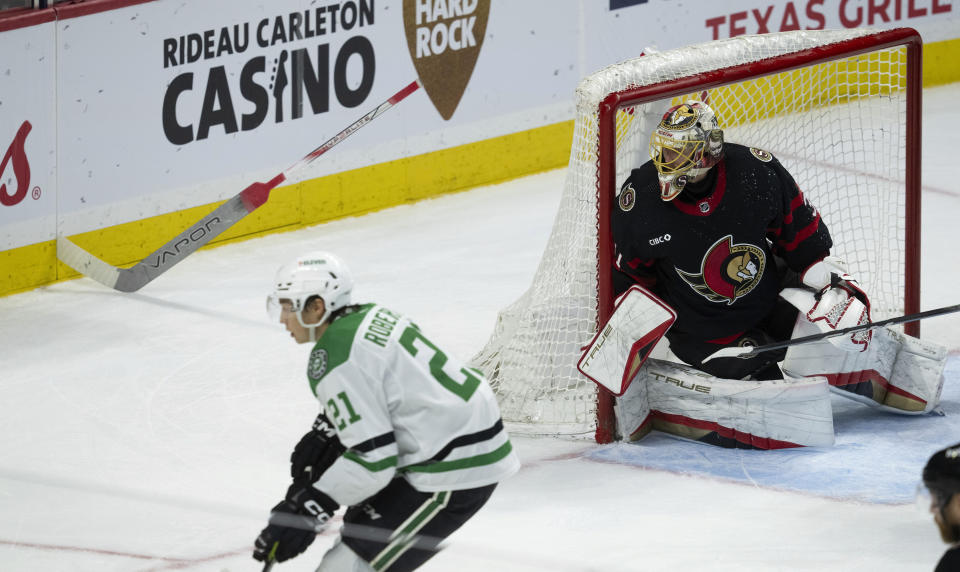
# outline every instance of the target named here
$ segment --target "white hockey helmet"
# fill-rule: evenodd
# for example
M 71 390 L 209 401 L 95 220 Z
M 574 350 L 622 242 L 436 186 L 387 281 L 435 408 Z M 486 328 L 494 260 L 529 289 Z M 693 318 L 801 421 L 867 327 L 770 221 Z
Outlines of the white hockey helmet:
M 281 267 L 277 272 L 274 282 L 274 289 L 267 299 L 268 313 L 273 321 L 279 321 L 282 307 L 281 301 L 289 301 L 300 325 L 310 329 L 313 335 L 313 329 L 325 322 L 333 312 L 350 304 L 353 285 L 353 279 L 349 270 L 339 258 L 327 252 L 317 251 L 299 257 L 292 262 Z M 317 323 L 309 324 L 304 322 L 302 311 L 310 300 L 317 296 L 324 301 L 325 312 Z
M 671 201 L 678 196 L 688 182 L 697 180 L 719 162 L 723 154 L 723 132 L 720 128 L 716 115 L 709 105 L 698 101 L 690 100 L 667 110 L 651 137 L 650 146 L 650 156 L 657 168 L 662 200 Z

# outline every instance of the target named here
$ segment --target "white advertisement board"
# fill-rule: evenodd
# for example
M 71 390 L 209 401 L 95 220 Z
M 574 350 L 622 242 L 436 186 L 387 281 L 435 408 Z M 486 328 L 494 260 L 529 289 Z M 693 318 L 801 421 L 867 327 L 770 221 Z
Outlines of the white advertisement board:
M 61 22 L 61 51 L 59 68 L 61 139 L 73 152 L 60 155 L 63 201 L 65 235 L 229 198 L 253 181 L 273 177 L 418 76 L 426 88 L 340 145 L 298 176 L 311 178 L 485 139 L 571 118 L 571 93 L 580 73 L 575 67 L 578 14 L 574 9 L 544 22 L 551 1 L 491 4 L 489 0 L 387 2 L 383 0 L 346 0 L 319 5 L 308 0 L 207 0 L 203 2 L 152 2 Z M 567 63 L 560 74 L 556 61 Z
M 29 117 L 33 128 L 22 147 L 32 166 L 29 199 L 17 187 L 14 160 L 3 162 L 4 197 L 16 197 L 17 205 L 0 207 L 0 250 L 51 240 L 57 231 L 50 218 L 57 214 L 61 233 L 71 235 L 230 198 L 252 182 L 272 178 L 417 77 L 425 87 L 293 177 L 304 180 L 488 139 L 572 119 L 574 91 L 582 76 L 650 49 L 661 50 L 738 35 L 798 29 L 912 26 L 929 42 L 960 37 L 956 0 L 525 0 L 329 0 L 232 0 L 116 2 L 100 1 L 111 9 L 71 11 L 71 6 L 57 9 L 58 22 L 0 32 L 0 50 L 10 71 L 0 75 L 0 149 L 17 149 L 19 127 Z
M 925 43 L 960 38 L 960 18 L 956 0 L 647 0 L 604 0 L 582 2 L 586 70 L 586 74 L 623 59 L 639 56 L 642 51 L 652 48 L 663 51 L 689 45 L 737 36 L 797 30 L 812 30 L 868 27 L 883 29 L 909 26 L 919 31 Z
M 55 236 L 57 218 L 56 123 L 55 106 L 55 25 L 51 22 L 3 32 L 3 46 L 16 46 L 16 50 L 1 50 L 0 69 L 0 250 L 45 241 Z

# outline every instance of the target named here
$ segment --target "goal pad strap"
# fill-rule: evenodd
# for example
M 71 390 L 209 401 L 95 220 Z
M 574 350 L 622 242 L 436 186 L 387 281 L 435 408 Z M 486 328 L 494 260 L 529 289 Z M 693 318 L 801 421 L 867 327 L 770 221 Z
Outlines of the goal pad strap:
M 618 396 L 622 395 L 639 369 L 676 319 L 676 314 L 671 307 L 643 287 L 634 284 L 619 299 L 610 317 L 586 347 L 577 365 L 579 371 L 594 382 Z

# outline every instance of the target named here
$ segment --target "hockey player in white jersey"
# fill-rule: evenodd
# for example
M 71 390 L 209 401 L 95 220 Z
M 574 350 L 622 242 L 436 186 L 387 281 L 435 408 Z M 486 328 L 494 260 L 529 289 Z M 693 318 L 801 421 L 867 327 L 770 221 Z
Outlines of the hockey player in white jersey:
M 347 506 L 340 538 L 322 559 L 318 571 L 407 571 L 416 569 L 436 553 L 439 543 L 462 525 L 487 502 L 498 482 L 518 471 L 519 461 L 504 428 L 492 390 L 481 374 L 448 355 L 407 318 L 377 304 L 351 304 L 352 277 L 343 263 L 330 253 L 316 252 L 299 258 L 278 270 L 273 293 L 268 296 L 268 309 L 274 319 L 283 323 L 297 343 L 315 343 L 307 367 L 307 379 L 323 410 L 311 430 L 298 443 L 291 458 L 292 483 L 283 501 L 273 508 L 268 525 L 255 541 L 254 559 L 266 562 L 287 560 L 305 551 L 339 506 Z

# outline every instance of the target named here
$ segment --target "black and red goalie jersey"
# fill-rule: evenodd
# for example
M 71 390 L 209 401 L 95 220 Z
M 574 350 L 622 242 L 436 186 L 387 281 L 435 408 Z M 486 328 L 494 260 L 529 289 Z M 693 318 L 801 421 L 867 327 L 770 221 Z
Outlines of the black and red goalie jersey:
M 828 254 L 833 241 L 816 208 L 806 200 L 791 175 L 770 152 L 725 142 L 723 159 L 700 182 L 688 184 L 681 194 L 670 202 L 661 199 L 656 166 L 651 161 L 634 170 L 619 191 L 610 216 L 617 271 L 613 272 L 616 296 L 635 282 L 647 287 L 677 311 L 678 318 L 670 332 L 706 341 L 729 339 L 758 325 L 775 307 L 782 282 L 776 257 L 798 274 Z

